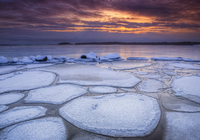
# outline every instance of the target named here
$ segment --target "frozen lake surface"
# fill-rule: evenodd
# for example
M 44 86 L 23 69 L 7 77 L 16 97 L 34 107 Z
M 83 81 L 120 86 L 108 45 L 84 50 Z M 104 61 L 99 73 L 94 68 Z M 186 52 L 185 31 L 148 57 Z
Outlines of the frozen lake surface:
M 136 60 L 128 60 L 118 61 L 122 59 L 111 60 L 104 57 L 107 54 L 112 52 L 108 46 L 108 52 L 95 51 L 98 47 L 86 52 L 79 52 L 73 56 L 68 56 L 61 50 L 57 52 L 46 52 L 44 53 L 57 56 L 53 61 L 37 62 L 29 64 L 18 64 L 0 65 L 0 140 L 25 139 L 33 140 L 38 139 L 43 140 L 48 139 L 67 140 L 88 140 L 92 139 L 103 140 L 112 140 L 116 139 L 125 140 L 153 140 L 194 139 L 199 139 L 200 109 L 200 63 L 195 61 L 191 62 L 185 61 L 174 61 Z M 103 62 L 96 61 L 96 56 L 89 54 L 91 58 L 75 61 L 66 57 L 74 57 L 79 58 L 81 54 L 88 54 L 90 51 L 99 52 L 98 56 L 102 56 L 107 61 Z M 144 52 L 144 55 L 134 55 L 130 54 L 130 45 L 125 53 L 126 48 L 120 53 L 116 51 L 122 58 L 131 57 L 145 57 L 149 58 L 158 56 L 153 54 L 147 55 L 148 52 Z M 33 55 L 36 56 L 39 52 L 24 52 L 25 54 L 18 54 L 8 55 L 12 51 L 7 50 L 7 53 L 3 54 L 8 60 L 13 58 Z M 175 57 L 182 57 L 200 60 L 199 56 L 194 54 L 192 58 L 189 54 L 181 55 L 177 51 L 176 55 L 169 55 L 165 52 L 160 56 Z M 90 48 L 86 46 L 78 46 L 86 50 Z M 168 50 L 176 50 L 176 48 L 169 47 Z M 189 46 L 184 46 L 183 51 Z M 116 45 L 117 49 L 122 46 Z M 118 56 L 116 55 L 110 55 L 109 57 Z M 24 48 L 23 46 L 16 46 Z M 136 49 L 135 53 L 139 50 Z

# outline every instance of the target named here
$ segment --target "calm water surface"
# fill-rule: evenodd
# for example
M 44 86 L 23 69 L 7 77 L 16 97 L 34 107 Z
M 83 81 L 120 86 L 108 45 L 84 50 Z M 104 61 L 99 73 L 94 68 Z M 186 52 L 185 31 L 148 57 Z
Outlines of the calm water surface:
M 0 56 L 4 56 L 8 58 L 9 60 L 13 58 L 14 57 L 22 58 L 24 56 L 29 56 L 34 55 L 32 56 L 41 55 L 50 55 L 59 57 L 64 55 L 64 56 L 77 58 L 82 54 L 86 54 L 90 52 L 91 51 L 95 53 L 99 56 L 104 56 L 108 53 L 118 53 L 122 58 L 133 57 L 146 57 L 148 58 L 161 56 L 174 57 L 180 57 L 196 59 L 200 60 L 200 47 L 189 46 L 179 45 L 39 45 L 35 46 L 0 46 Z

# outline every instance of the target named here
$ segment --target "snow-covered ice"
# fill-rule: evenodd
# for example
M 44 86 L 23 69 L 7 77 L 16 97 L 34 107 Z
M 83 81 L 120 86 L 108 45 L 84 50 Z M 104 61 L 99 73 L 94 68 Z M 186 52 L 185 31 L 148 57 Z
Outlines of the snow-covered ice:
M 0 103 L 0 113 L 9 108 L 7 107 L 9 106 L 1 105 Z
M 32 119 L 40 117 L 45 115 L 45 113 L 47 110 L 46 108 L 39 106 L 19 106 L 21 107 L 16 107 L 7 111 L 4 112 L 0 114 L 0 129 L 16 123 L 23 121 Z
M 125 61 L 127 62 L 115 62 L 111 64 L 114 64 L 109 67 L 115 70 L 126 70 L 138 68 L 142 67 L 146 67 L 151 65 L 151 63 L 143 63 L 139 62 L 141 63 L 137 62 Z
M 90 86 L 89 91 L 93 93 L 98 93 L 102 94 L 107 93 L 112 93 L 117 92 L 117 89 L 112 87 L 102 86 L 93 86 L 95 87 L 91 87 Z
M 129 92 L 135 92 L 137 91 L 133 88 L 120 88 L 121 90 Z
M 5 94 L 1 94 L 0 97 L 0 104 L 7 105 L 5 104 L 10 104 L 18 101 L 24 97 L 24 94 L 20 93 L 7 93 Z
M 162 72 L 164 72 L 164 73 L 170 76 L 177 76 L 177 74 L 173 72 L 166 70 Z
M 12 59 L 12 63 L 16 63 L 20 60 L 19 59 L 15 57 L 15 58 Z
M 28 71 L 24 72 L 20 71 L 21 72 L 17 72 L 13 73 L 11 77 L 8 77 L 3 80 L 0 80 L 0 85 L 1 85 L 0 92 L 0 93 L 8 91 L 17 90 L 25 90 L 42 87 L 47 86 L 53 83 L 54 80 L 56 76 L 55 74 L 49 72 L 37 71 Z M 0 79 L 3 77 L 6 77 L 6 75 L 2 75 L 4 76 L 0 76 Z M 8 76 L 12 74 L 7 74 Z
M 189 64 L 179 63 L 173 63 L 169 65 L 181 68 L 194 69 L 199 69 L 200 71 L 200 67 Z
M 22 58 L 21 62 L 26 64 L 31 63 L 33 63 L 33 60 L 32 60 L 25 56 L 24 58 L 23 56 L 23 60 Z
M 25 65 L 26 66 L 19 68 L 22 69 L 26 69 L 24 68 L 29 69 L 42 67 L 45 67 L 55 65 L 53 64 L 29 64 Z
M 146 80 L 143 84 L 142 82 L 138 87 L 139 90 L 145 92 L 158 92 L 160 88 L 164 87 L 163 86 L 163 83 L 157 80 L 152 79 L 148 79 L 150 80 Z
M 127 60 L 150 60 L 148 58 L 144 57 L 128 57 Z
M 30 91 L 28 95 L 25 99 L 25 102 L 28 103 L 46 103 L 57 104 L 61 104 L 72 99 L 82 95 L 86 93 L 87 93 L 87 89 L 88 88 L 75 85 L 69 85 L 63 84 L 65 85 L 59 85 L 43 88 L 38 89 Z
M 9 62 L 8 61 L 4 56 L 0 56 L 0 64 L 4 64 Z
M 113 54 L 106 54 L 105 57 L 111 59 L 120 59 L 121 58 L 119 54 L 115 53 L 111 53 Z
M 183 113 L 171 112 L 167 112 L 165 115 L 166 124 L 164 134 L 164 140 L 199 140 L 200 138 L 200 123 L 199 119 L 200 117 L 200 113 Z
M 186 77 L 178 77 L 174 79 L 171 85 L 173 90 L 177 93 L 175 93 L 176 96 L 180 96 L 186 98 L 195 102 L 200 103 L 200 85 L 199 87 L 200 83 L 200 77 L 198 76 L 188 76 Z
M 174 57 L 153 57 L 150 59 L 158 61 L 180 61 L 193 62 L 199 62 L 200 60 L 194 60 L 190 58 Z
M 85 130 L 96 133 L 106 135 L 117 137 L 142 137 L 151 134 L 158 124 L 161 114 L 160 108 L 158 103 L 156 99 L 139 94 L 129 94 L 121 93 L 123 94 L 107 95 L 103 96 L 87 97 L 81 97 L 70 102 L 64 105 L 59 111 L 60 115 L 73 124 L 78 127 Z
M 45 117 L 47 118 L 38 119 L 24 122 L 8 127 L 4 129 L 0 132 L 0 139 L 3 140 L 44 140 L 66 140 L 67 138 L 67 131 L 61 118 L 57 117 Z

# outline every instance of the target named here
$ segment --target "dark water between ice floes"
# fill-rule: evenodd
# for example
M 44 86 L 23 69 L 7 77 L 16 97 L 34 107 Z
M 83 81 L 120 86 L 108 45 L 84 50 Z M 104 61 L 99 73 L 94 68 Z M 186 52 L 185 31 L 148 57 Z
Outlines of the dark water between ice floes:
M 86 54 L 90 52 L 91 51 L 97 54 L 97 56 L 104 56 L 108 53 L 118 53 L 122 58 L 133 57 L 146 57 L 148 58 L 161 56 L 172 57 L 181 57 L 195 59 L 200 60 L 200 47 L 196 46 L 176 45 L 37 45 L 39 46 L 34 45 L 32 46 L 0 46 L 0 56 L 4 56 L 9 60 L 15 57 L 21 58 L 24 56 L 29 56 L 34 55 L 32 56 L 41 55 L 50 55 L 59 57 L 60 56 L 64 56 L 77 58 L 82 54 Z

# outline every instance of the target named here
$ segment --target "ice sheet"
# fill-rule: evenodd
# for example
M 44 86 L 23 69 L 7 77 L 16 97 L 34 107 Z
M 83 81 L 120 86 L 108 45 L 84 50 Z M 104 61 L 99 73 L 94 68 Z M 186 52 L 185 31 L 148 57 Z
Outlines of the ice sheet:
M 16 66 L 0 66 L 0 74 L 3 74 L 11 72 L 17 70 L 18 67 Z
M 5 104 L 10 104 L 18 101 L 24 97 L 24 94 L 20 93 L 8 93 L 0 95 L 0 104 L 7 105 Z
M 30 91 L 28 95 L 25 99 L 25 102 L 28 103 L 46 103 L 57 104 L 61 104 L 72 99 L 82 95 L 86 93 L 87 93 L 87 89 L 88 88 L 74 85 L 67 85 L 63 84 L 65 85 L 59 85 L 43 88 L 38 89 Z
M 150 60 L 148 58 L 144 57 L 128 57 L 127 60 Z
M 59 111 L 60 115 L 73 124 L 78 127 L 85 130 L 96 133 L 116 137 L 142 137 L 150 134 L 156 127 L 160 119 L 161 112 L 160 111 L 159 105 L 156 99 L 139 94 L 129 94 L 121 93 L 123 94 L 107 95 L 103 96 L 87 97 L 82 97 L 74 100 L 68 103 L 62 107 Z
M 9 106 L 1 105 L 0 105 L 0 113 L 9 108 L 7 107 Z
M 175 93 L 176 96 L 180 96 L 186 98 L 195 102 L 200 103 L 200 87 L 199 85 L 200 81 L 200 77 L 198 76 L 189 76 L 187 77 L 178 77 L 174 79 L 171 85 L 173 90 L 177 93 Z
M 181 113 L 171 112 L 167 112 L 165 115 L 166 124 L 164 134 L 164 140 L 199 140 L 200 138 L 200 123 L 199 119 L 200 117 L 200 113 Z
M 0 132 L 0 139 L 3 140 L 44 140 L 66 140 L 67 138 L 67 132 L 63 122 L 61 118 L 57 117 L 48 117 L 44 118 L 35 120 L 28 121 L 11 126 L 4 129 Z
M 32 119 L 40 117 L 45 115 L 45 113 L 47 109 L 43 107 L 39 106 L 19 106 L 21 107 L 16 107 L 7 111 L 4 112 L 0 114 L 0 129 L 16 123 L 23 121 Z
M 13 76 L 8 78 L 7 76 L 7 78 L 3 80 L 0 80 L 0 86 L 1 85 L 0 89 L 0 93 L 8 91 L 17 90 L 25 90 L 42 87 L 50 85 L 54 80 L 56 76 L 55 74 L 47 72 L 39 71 L 26 71 L 22 72 L 23 71 L 19 72 L 13 73 Z M 0 75 L 0 79 L 3 77 L 5 78 L 6 75 L 5 75 L 1 76 Z M 12 74 L 7 74 L 10 75 Z
M 159 90 L 159 89 L 163 87 L 163 83 L 157 80 L 152 79 L 148 79 L 150 80 L 147 80 L 143 83 L 138 86 L 138 88 L 140 91 L 147 92 L 158 92 Z
M 143 63 L 145 62 L 141 63 L 142 62 L 138 63 L 140 62 L 123 61 L 124 62 L 115 62 L 111 63 L 114 64 L 109 67 L 115 70 L 126 70 L 138 68 L 142 67 L 151 66 L 151 63 Z
M 90 86 L 89 91 L 93 93 L 98 93 L 102 94 L 107 93 L 112 93 L 117 92 L 117 89 L 112 87 L 102 86 L 93 86 L 95 87 L 91 87 Z

